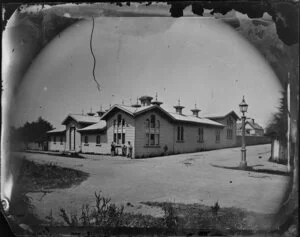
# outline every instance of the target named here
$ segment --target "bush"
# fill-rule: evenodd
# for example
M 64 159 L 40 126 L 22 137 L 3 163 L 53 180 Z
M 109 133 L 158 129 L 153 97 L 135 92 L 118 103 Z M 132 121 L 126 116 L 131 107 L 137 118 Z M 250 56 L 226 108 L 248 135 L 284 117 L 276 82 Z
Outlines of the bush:
M 178 218 L 172 205 L 173 204 L 168 203 L 164 203 L 164 206 L 163 204 L 162 208 L 164 212 L 163 220 L 165 227 L 169 230 L 171 230 L 176 231 L 178 227 Z
M 111 202 L 111 199 L 102 195 L 101 196 L 101 191 L 98 193 L 95 192 L 95 205 L 92 209 L 88 204 L 83 205 L 81 211 L 81 215 L 78 217 L 76 213 L 67 213 L 62 207 L 60 210 L 60 215 L 66 224 L 72 227 L 80 226 L 86 226 L 95 225 L 101 227 L 118 227 L 123 224 L 124 216 L 124 206 L 119 207 Z

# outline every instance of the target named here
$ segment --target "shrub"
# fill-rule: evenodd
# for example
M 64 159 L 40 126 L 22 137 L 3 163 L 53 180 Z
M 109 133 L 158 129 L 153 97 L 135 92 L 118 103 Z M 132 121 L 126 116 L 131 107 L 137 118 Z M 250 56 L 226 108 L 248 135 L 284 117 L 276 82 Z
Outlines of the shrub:
M 162 207 L 162 208 L 164 212 L 163 220 L 165 227 L 169 230 L 171 230 L 176 231 L 176 230 L 178 227 L 178 218 L 172 205 L 173 204 L 168 203 L 164 203 Z
M 102 196 L 101 191 L 98 193 L 95 192 L 95 206 L 91 209 L 88 204 L 83 205 L 81 210 L 81 214 L 79 218 L 78 218 L 76 213 L 72 213 L 68 214 L 62 207 L 60 210 L 60 215 L 66 224 L 72 227 L 80 226 L 89 226 L 93 224 L 97 226 L 104 227 L 118 227 L 123 224 L 124 216 L 124 206 L 119 207 L 111 202 L 111 198 Z

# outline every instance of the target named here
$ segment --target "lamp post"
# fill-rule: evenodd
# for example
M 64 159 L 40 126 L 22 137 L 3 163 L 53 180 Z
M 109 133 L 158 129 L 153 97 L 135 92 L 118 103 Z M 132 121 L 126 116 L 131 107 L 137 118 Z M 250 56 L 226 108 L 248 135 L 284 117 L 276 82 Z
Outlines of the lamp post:
M 246 158 L 246 152 L 245 135 L 245 122 L 246 118 L 245 113 L 247 112 L 248 106 L 245 101 L 244 96 L 243 97 L 242 102 L 239 104 L 240 110 L 241 111 L 243 115 L 242 116 L 242 140 L 241 157 L 240 168 L 242 169 L 246 169 L 247 165 Z

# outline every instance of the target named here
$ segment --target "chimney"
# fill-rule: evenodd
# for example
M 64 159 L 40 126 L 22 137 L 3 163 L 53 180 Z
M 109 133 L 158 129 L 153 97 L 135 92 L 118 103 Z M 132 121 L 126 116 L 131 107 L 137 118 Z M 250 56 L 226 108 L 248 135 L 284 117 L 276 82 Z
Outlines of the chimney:
M 156 92 L 156 96 L 155 99 L 156 97 L 155 101 L 151 102 L 152 105 L 156 105 L 159 106 L 164 103 L 162 102 L 157 100 L 157 94 Z
M 100 110 L 96 112 L 100 118 L 101 116 L 102 118 L 103 114 L 107 111 L 103 111 L 102 106 L 100 106 Z
M 201 110 L 197 109 L 197 107 L 195 103 L 195 108 L 191 110 L 193 114 L 193 116 L 198 117 L 200 116 L 198 115 Z
M 92 112 L 92 107 L 89 113 L 87 113 L 87 115 L 92 116 L 94 116 L 96 114 Z
M 178 101 L 178 105 L 174 106 L 174 107 L 176 111 L 176 113 L 180 114 L 181 116 L 182 114 L 182 109 L 186 107 L 180 105 L 180 98 Z
M 132 107 L 137 108 L 141 107 L 140 103 L 139 105 L 138 102 L 138 97 L 137 100 L 136 104 L 131 105 Z
M 255 120 L 253 119 L 252 118 L 252 123 L 255 124 Z
M 153 98 L 153 97 L 145 95 L 145 96 L 140 97 L 139 100 L 141 101 L 141 105 L 143 106 L 147 106 L 151 105 L 151 101 Z

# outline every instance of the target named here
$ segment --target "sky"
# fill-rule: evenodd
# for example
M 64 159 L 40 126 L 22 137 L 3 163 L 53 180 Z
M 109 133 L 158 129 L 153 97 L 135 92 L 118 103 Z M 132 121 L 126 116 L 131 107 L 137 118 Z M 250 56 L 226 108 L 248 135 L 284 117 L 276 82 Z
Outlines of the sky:
M 63 119 L 70 113 L 79 113 L 99 110 L 101 105 L 106 110 L 110 105 L 123 103 L 128 104 L 136 102 L 136 98 L 143 95 L 149 95 L 155 97 L 158 93 L 158 99 L 164 102 L 163 107 L 170 111 L 174 111 L 173 106 L 177 104 L 179 98 L 184 108 L 183 113 L 190 114 L 196 103 L 198 108 L 201 109 L 200 116 L 207 116 L 213 114 L 225 114 L 233 110 L 240 116 L 238 105 L 244 95 L 246 101 L 249 105 L 247 116 L 252 118 L 265 127 L 272 113 L 276 112 L 280 95 L 281 87 L 275 75 L 268 65 L 255 49 L 231 28 L 220 21 L 212 18 L 192 18 L 100 17 L 95 19 L 95 27 L 93 37 L 93 49 L 96 59 L 95 75 L 102 88 L 99 93 L 92 74 L 93 58 L 89 47 L 92 24 L 92 20 L 83 20 L 70 27 L 49 43 L 45 49 L 38 55 L 25 75 L 14 102 L 12 111 L 15 115 L 13 125 L 20 126 L 26 122 L 35 120 L 40 116 L 48 120 L 56 127 L 60 126 Z

